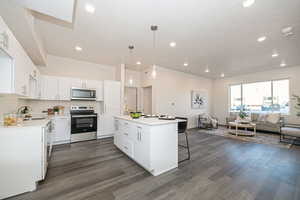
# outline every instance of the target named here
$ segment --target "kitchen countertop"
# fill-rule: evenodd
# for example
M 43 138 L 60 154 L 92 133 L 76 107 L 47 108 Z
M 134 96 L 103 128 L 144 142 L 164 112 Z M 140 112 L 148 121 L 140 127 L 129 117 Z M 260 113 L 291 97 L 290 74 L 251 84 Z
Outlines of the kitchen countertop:
M 157 118 L 146 118 L 142 117 L 137 119 L 134 119 L 127 115 L 122 115 L 124 116 L 115 116 L 115 118 L 129 121 L 137 123 L 139 123 L 152 126 L 160 125 L 171 124 L 186 121 L 184 120 L 177 119 L 173 120 L 161 120 Z
M 5 126 L 2 124 L 0 125 L 0 129 L 8 129 L 19 128 L 36 127 L 43 127 L 47 125 L 51 119 L 52 118 L 47 118 L 45 119 L 37 120 L 33 120 L 23 121 L 20 125 L 12 126 Z

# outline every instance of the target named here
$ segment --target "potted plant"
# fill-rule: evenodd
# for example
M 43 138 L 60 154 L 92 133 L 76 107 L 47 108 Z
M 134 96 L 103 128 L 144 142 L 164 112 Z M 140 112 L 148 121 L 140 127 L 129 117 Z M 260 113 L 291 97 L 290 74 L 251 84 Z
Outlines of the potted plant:
M 245 111 L 241 110 L 240 111 L 238 115 L 239 119 L 238 121 L 241 123 L 248 123 L 251 122 L 247 119 L 248 115 Z

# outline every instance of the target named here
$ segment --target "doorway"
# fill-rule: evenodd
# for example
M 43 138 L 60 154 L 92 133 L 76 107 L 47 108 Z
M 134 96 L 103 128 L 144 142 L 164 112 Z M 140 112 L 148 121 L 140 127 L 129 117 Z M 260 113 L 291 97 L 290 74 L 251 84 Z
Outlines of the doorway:
M 124 95 L 125 99 L 125 104 L 126 110 L 128 113 L 133 112 L 139 111 L 138 110 L 138 88 L 134 87 L 125 87 L 125 91 Z
M 148 86 L 150 87 L 143 87 L 143 112 L 146 114 L 152 114 L 152 86 Z

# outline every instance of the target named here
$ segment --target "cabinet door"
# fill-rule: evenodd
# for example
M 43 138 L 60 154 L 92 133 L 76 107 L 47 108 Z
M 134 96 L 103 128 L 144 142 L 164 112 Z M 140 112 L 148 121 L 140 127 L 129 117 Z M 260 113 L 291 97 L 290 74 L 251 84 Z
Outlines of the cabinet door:
M 123 129 L 120 120 L 117 120 L 116 118 L 115 123 L 115 132 L 114 139 L 114 143 L 117 147 L 121 149 L 122 140 L 121 131 Z
M 59 96 L 58 91 L 59 87 L 58 86 L 58 79 L 56 77 L 48 76 L 42 76 L 41 79 L 41 98 L 47 100 L 59 100 Z
M 71 87 L 82 88 L 83 88 L 82 80 L 80 79 L 74 78 L 72 78 L 70 79 L 71 83 Z
M 59 84 L 59 88 L 58 92 L 59 94 L 59 99 L 62 100 L 68 100 L 66 101 L 70 100 L 71 90 L 71 79 L 69 78 L 61 77 L 58 80 Z
M 134 159 L 141 165 L 148 170 L 152 170 L 150 168 L 150 131 L 148 127 L 139 125 L 136 125 L 135 128 L 134 150 Z
M 99 119 L 103 121 L 102 122 L 103 128 L 100 128 L 100 135 L 113 135 L 115 131 L 114 120 L 114 116 L 120 115 L 121 114 L 120 95 L 120 90 L 121 90 L 120 86 L 120 82 L 114 81 L 104 81 L 104 99 L 103 112 Z
M 56 144 L 67 143 L 69 143 L 70 139 L 71 132 L 70 131 L 70 118 L 64 117 L 56 117 L 54 120 L 54 130 L 55 140 L 54 140 Z
M 87 88 L 94 89 L 96 89 L 96 93 L 97 101 L 103 101 L 103 81 L 92 80 L 88 80 L 86 83 Z
M 42 155 L 41 155 L 42 157 L 41 170 L 42 168 L 41 173 L 41 179 L 44 180 L 47 172 L 47 168 L 48 164 L 47 161 L 48 156 L 47 153 L 48 143 L 47 139 L 48 131 L 46 128 L 47 127 L 44 127 L 42 133 L 42 142 L 41 146 L 42 150 Z

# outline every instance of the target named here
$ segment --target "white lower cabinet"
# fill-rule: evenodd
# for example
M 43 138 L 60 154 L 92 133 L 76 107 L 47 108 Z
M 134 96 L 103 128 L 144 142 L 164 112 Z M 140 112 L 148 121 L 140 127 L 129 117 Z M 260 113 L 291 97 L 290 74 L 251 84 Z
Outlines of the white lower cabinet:
M 150 161 L 150 131 L 149 127 L 145 126 L 138 125 L 134 126 L 133 127 L 133 132 L 135 133 L 134 144 L 134 156 L 136 161 L 146 169 L 149 170 L 151 170 Z
M 37 122 L 25 122 L 30 124 L 18 127 L 4 128 L 0 127 L 0 178 L 0 200 L 8 197 L 35 190 L 37 185 L 37 182 L 45 179 L 46 175 L 51 146 L 51 140 L 48 139 L 51 138 L 50 122 L 44 119 L 42 124 L 37 126 Z
M 71 135 L 71 130 L 70 117 L 68 116 L 55 116 L 53 120 L 53 124 L 54 140 L 54 144 L 63 144 L 70 143 Z
M 115 128 L 114 143 L 120 150 L 131 158 L 135 161 L 145 169 L 155 176 L 170 170 L 178 166 L 178 143 L 177 124 L 169 124 L 157 126 L 152 126 L 139 123 L 118 118 L 116 118 L 115 123 Z

